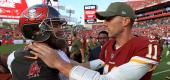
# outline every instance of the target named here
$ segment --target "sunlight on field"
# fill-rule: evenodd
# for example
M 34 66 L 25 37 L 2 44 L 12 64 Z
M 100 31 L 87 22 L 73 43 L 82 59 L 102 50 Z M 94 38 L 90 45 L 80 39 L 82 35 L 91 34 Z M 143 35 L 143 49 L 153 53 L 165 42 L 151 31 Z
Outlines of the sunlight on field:
M 170 55 L 166 56 L 167 48 L 164 48 L 162 55 L 161 63 L 159 65 L 155 71 L 153 75 L 152 80 L 168 80 L 164 77 L 169 76 L 170 76 L 170 65 L 167 64 L 168 61 L 170 61 Z
M 9 54 L 13 51 L 19 48 L 22 48 L 23 46 L 23 44 L 15 44 L 13 45 L 9 44 L 7 45 L 8 44 L 0 46 L 0 54 Z

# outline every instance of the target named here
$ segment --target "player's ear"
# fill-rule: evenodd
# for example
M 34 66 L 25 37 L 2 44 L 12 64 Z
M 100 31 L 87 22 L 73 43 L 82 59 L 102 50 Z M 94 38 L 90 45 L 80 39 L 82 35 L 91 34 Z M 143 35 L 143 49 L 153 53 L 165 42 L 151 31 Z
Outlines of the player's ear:
M 125 27 L 129 25 L 130 23 L 131 22 L 129 17 L 123 17 L 122 21 L 123 25 L 124 27 L 125 25 Z

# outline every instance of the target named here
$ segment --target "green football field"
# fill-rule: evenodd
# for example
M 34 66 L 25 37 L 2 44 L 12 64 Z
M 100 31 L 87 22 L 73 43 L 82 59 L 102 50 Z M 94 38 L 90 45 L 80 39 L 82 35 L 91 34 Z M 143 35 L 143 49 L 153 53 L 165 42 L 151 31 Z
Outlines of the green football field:
M 15 50 L 19 48 L 22 48 L 23 46 L 23 44 L 19 44 L 11 45 L 12 44 L 8 44 L 0 46 L 0 54 L 9 54 Z
M 170 75 L 170 65 L 167 64 L 168 61 L 170 61 L 170 55 L 166 56 L 167 48 L 164 48 L 163 52 L 162 53 L 162 57 L 161 62 L 154 72 L 152 79 L 153 80 L 166 80 L 165 77 L 169 75 Z M 24 46 L 22 45 L 4 45 L 0 46 L 0 53 L 3 54 L 8 54 L 15 50 L 19 48 L 22 48 Z
M 166 56 L 166 53 L 168 49 L 166 48 L 165 47 L 162 53 L 162 58 L 160 63 L 156 69 L 153 75 L 152 80 L 168 80 L 164 78 L 167 76 L 170 76 L 170 65 L 167 64 L 168 61 L 170 61 L 170 55 Z

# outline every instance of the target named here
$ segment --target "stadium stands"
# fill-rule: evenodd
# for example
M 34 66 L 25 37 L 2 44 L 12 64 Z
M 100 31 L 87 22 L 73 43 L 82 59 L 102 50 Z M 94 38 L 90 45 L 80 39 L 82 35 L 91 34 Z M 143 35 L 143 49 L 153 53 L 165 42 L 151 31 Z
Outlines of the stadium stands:
M 167 0 L 128 0 L 128 2 L 127 3 L 131 5 L 135 10 L 140 9 L 147 7 L 148 7 L 159 4 L 163 2 L 169 1 Z

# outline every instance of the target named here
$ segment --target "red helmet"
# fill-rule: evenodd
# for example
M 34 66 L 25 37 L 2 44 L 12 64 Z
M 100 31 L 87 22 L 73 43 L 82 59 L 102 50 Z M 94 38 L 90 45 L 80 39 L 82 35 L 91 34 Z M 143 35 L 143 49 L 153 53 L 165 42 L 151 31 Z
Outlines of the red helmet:
M 52 7 L 48 5 L 38 4 L 40 5 L 35 5 L 23 11 L 20 17 L 19 22 L 19 26 L 24 37 L 28 39 L 32 39 L 33 40 L 42 42 L 48 40 L 51 35 L 51 33 L 54 33 L 53 28 L 57 26 L 58 29 L 59 27 L 58 33 L 60 33 L 60 35 L 53 34 L 56 36 L 54 37 L 60 38 L 61 36 L 61 31 L 63 31 L 63 27 L 62 25 L 66 23 L 66 20 L 63 18 L 59 18 L 61 17 L 59 12 L 55 9 Z M 56 24 L 57 22 L 57 25 Z

